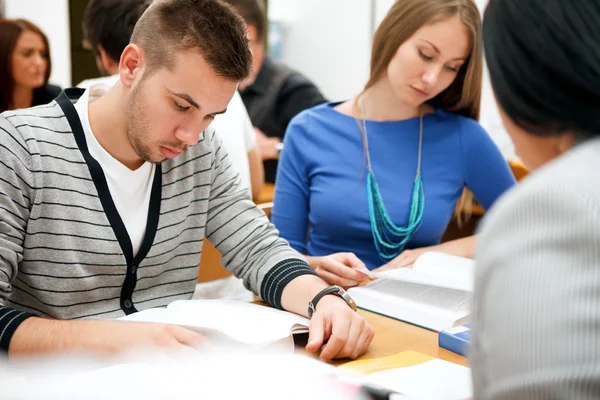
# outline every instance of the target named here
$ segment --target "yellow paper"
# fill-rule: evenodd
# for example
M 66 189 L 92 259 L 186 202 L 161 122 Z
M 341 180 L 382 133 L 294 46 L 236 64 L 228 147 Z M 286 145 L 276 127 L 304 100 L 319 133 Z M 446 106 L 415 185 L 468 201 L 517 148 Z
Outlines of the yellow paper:
M 385 370 L 410 366 L 420 364 L 434 359 L 434 357 L 428 356 L 422 353 L 410 350 L 409 351 L 405 351 L 389 356 L 366 360 L 360 360 L 347 363 L 338 368 L 346 369 L 359 374 L 369 374 Z

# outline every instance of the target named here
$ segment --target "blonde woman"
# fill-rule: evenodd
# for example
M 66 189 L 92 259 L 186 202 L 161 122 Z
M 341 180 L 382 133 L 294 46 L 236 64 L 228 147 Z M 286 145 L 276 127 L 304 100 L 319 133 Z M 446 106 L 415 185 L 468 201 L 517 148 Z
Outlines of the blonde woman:
M 272 219 L 281 234 L 297 250 L 305 254 L 310 265 L 328 282 L 352 287 L 368 277 L 361 269 L 409 267 L 421 252 L 435 250 L 468 257 L 472 256 L 475 237 L 439 244 L 464 189 L 468 187 L 486 210 L 515 182 L 506 162 L 493 142 L 477 121 L 479 115 L 482 72 L 482 47 L 480 14 L 473 0 L 397 0 L 376 31 L 373 41 L 370 78 L 363 91 L 351 100 L 340 103 L 327 103 L 308 110 L 297 116 L 289 126 L 279 168 Z

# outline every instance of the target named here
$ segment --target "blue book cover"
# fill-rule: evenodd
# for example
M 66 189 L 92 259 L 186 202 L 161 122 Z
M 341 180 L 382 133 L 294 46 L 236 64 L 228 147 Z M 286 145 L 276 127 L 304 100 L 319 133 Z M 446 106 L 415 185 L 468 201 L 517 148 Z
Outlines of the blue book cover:
M 468 343 L 470 331 L 469 324 L 465 325 L 459 326 L 449 329 L 440 331 L 438 337 L 438 342 L 439 346 L 444 348 L 448 350 L 466 357 L 467 353 Z

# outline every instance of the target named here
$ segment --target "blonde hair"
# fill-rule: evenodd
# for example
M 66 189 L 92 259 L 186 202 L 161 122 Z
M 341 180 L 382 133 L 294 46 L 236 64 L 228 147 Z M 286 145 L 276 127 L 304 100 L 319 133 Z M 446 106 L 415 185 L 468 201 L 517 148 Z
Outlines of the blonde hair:
M 365 91 L 377 83 L 386 73 L 389 64 L 394 57 L 399 47 L 405 42 L 420 28 L 425 25 L 434 23 L 457 15 L 467 29 L 470 40 L 470 53 L 465 63 L 460 69 L 451 85 L 434 98 L 426 102 L 432 106 L 477 120 L 479 120 L 483 66 L 483 52 L 481 22 L 481 17 L 477 6 L 473 0 L 397 0 L 386 15 L 376 31 L 373 39 L 370 68 L 370 77 L 363 90 L 357 97 L 355 107 Z M 473 205 L 473 195 L 465 189 L 455 211 L 455 215 L 460 226 L 462 222 L 462 210 L 469 218 Z

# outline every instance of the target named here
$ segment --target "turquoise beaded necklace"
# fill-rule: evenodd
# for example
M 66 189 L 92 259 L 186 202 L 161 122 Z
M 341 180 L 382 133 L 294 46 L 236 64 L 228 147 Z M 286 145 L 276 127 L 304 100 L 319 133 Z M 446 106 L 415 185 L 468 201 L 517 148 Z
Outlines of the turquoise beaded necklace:
M 372 235 L 376 249 L 381 259 L 387 262 L 399 255 L 403 250 L 421 224 L 424 210 L 424 193 L 421 175 L 422 144 L 423 136 L 423 116 L 420 111 L 420 129 L 418 159 L 413 188 L 409 217 L 406 226 L 398 226 L 393 223 L 386 210 L 372 167 L 370 157 L 364 108 L 364 102 L 360 98 L 361 117 L 359 126 L 361 130 L 368 171 L 367 180 L 367 193 Z

